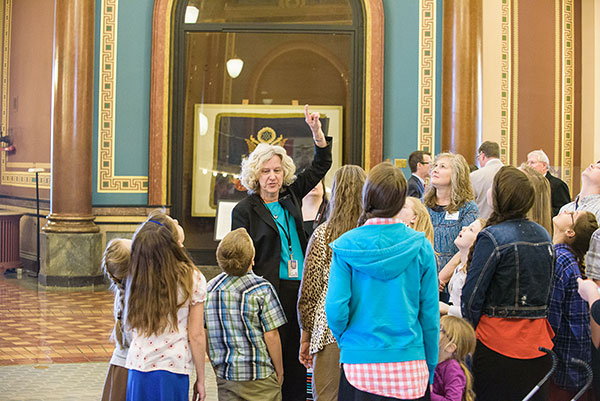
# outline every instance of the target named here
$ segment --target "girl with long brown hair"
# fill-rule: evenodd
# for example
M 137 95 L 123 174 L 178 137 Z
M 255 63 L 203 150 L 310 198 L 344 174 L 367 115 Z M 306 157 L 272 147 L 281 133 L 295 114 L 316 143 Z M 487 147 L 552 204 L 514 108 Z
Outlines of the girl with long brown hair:
M 194 386 L 194 391 L 202 401 L 205 397 L 204 380 L 204 365 L 205 339 L 203 317 L 203 304 L 206 298 L 206 282 L 204 276 L 198 271 L 182 246 L 183 236 L 177 221 L 160 211 L 154 211 L 138 229 L 133 237 L 131 253 L 130 276 L 127 287 L 126 308 L 127 323 L 132 331 L 132 339 L 127 359 L 129 371 L 127 390 L 127 400 L 188 400 L 189 376 L 195 367 L 198 379 Z
M 338 400 L 362 400 L 401 399 L 428 400 L 439 349 L 439 313 L 437 273 L 434 250 L 424 234 L 408 227 L 398 218 L 407 194 L 407 184 L 402 171 L 385 161 L 370 169 L 363 190 L 362 202 L 363 208 L 358 227 L 343 234 L 332 243 L 332 259 L 325 305 L 327 324 L 339 345 L 341 368 Z
M 493 210 L 484 228 L 478 235 L 467 262 L 468 269 L 461 300 L 462 314 L 476 329 L 477 343 L 473 361 L 474 388 L 478 399 L 493 401 L 522 399 L 550 369 L 550 356 L 540 351 L 539 347 L 551 348 L 553 333 L 547 319 L 548 304 L 554 260 L 554 253 L 550 236 L 544 227 L 527 219 L 527 215 L 534 202 L 534 189 L 526 175 L 515 167 L 503 166 L 495 176 L 491 190 Z M 534 395 L 533 400 L 546 400 L 546 387 Z
M 591 236 L 598 227 L 595 215 L 588 211 L 568 211 L 559 214 L 553 218 L 554 231 L 553 238 L 556 260 L 548 315 L 548 319 L 555 334 L 554 341 L 554 351 L 558 357 L 558 366 L 550 382 L 550 401 L 571 400 L 585 384 L 587 380 L 587 374 L 581 370 L 578 366 L 571 363 L 572 357 L 592 364 L 592 342 L 588 304 L 578 293 L 578 279 L 585 277 L 584 257 L 589 248 Z M 588 391 L 582 395 L 581 400 L 593 399 L 592 391 Z
M 329 216 L 324 224 L 316 228 L 309 242 L 306 255 L 298 305 L 298 312 L 302 330 L 299 359 L 306 367 L 313 367 L 313 396 L 316 401 L 337 401 L 339 378 L 339 350 L 332 334 L 328 327 L 325 312 L 325 298 L 327 290 L 332 251 L 329 244 L 345 232 L 356 227 L 358 219 L 362 211 L 361 200 L 362 188 L 367 175 L 361 167 L 352 165 L 345 165 L 335 172 L 332 188 L 332 196 L 329 206 Z

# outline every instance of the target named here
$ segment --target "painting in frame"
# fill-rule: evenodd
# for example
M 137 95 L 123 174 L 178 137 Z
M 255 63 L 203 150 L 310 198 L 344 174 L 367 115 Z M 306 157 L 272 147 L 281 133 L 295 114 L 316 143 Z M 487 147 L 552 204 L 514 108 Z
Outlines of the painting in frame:
M 196 104 L 194 116 L 194 148 L 192 198 L 191 215 L 197 217 L 215 217 L 219 201 L 237 201 L 243 199 L 248 194 L 239 179 L 241 161 L 261 142 L 283 146 L 295 162 L 298 174 L 311 163 L 314 153 L 314 144 L 310 129 L 305 121 L 304 106 L 287 105 L 241 105 L 219 104 Z M 334 173 L 341 165 L 343 106 L 310 105 L 310 112 L 319 112 L 324 133 L 333 138 L 332 150 L 333 160 L 332 166 L 325 179 L 325 186 L 330 189 Z

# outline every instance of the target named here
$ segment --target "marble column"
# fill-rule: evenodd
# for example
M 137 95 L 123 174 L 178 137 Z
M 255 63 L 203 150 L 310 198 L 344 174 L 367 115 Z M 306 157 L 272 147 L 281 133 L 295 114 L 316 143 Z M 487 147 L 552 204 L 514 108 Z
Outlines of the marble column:
M 101 235 L 92 215 L 92 152 L 94 29 L 95 2 L 91 0 L 55 0 L 54 49 L 52 75 L 52 145 L 51 198 L 50 213 L 41 240 L 41 265 L 39 281 L 44 285 L 69 286 L 87 286 L 103 281 L 99 267 L 101 252 Z
M 478 145 L 481 140 L 482 89 L 482 0 L 443 0 L 443 46 L 442 77 L 442 116 L 441 147 L 442 151 L 450 151 L 462 154 L 469 163 L 473 163 Z

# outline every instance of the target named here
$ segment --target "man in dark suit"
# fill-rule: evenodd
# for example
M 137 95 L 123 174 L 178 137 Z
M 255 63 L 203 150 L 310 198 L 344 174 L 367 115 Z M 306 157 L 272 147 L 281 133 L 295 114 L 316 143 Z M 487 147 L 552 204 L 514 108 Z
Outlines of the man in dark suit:
M 407 195 L 421 199 L 422 199 L 425 188 L 425 180 L 429 175 L 431 159 L 430 153 L 421 150 L 412 152 L 409 156 L 408 162 L 412 175 L 407 181 L 408 187 Z
M 551 191 L 551 197 L 552 217 L 556 216 L 559 212 L 560 208 L 571 201 L 569 190 L 567 183 L 549 173 L 549 159 L 543 150 L 539 150 L 535 150 L 529 153 L 527 157 L 527 165 L 538 171 L 548 179 Z

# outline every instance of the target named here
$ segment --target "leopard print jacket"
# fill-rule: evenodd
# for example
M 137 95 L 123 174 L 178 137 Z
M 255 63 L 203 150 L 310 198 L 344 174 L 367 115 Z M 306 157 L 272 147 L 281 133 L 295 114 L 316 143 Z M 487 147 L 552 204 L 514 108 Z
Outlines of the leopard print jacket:
M 308 244 L 305 260 L 298 304 L 298 310 L 300 325 L 303 330 L 311 333 L 309 351 L 312 356 L 321 350 L 327 345 L 335 343 L 335 339 L 328 326 L 325 311 L 325 300 L 327 292 L 332 252 L 325 237 L 327 222 L 316 228 Z

